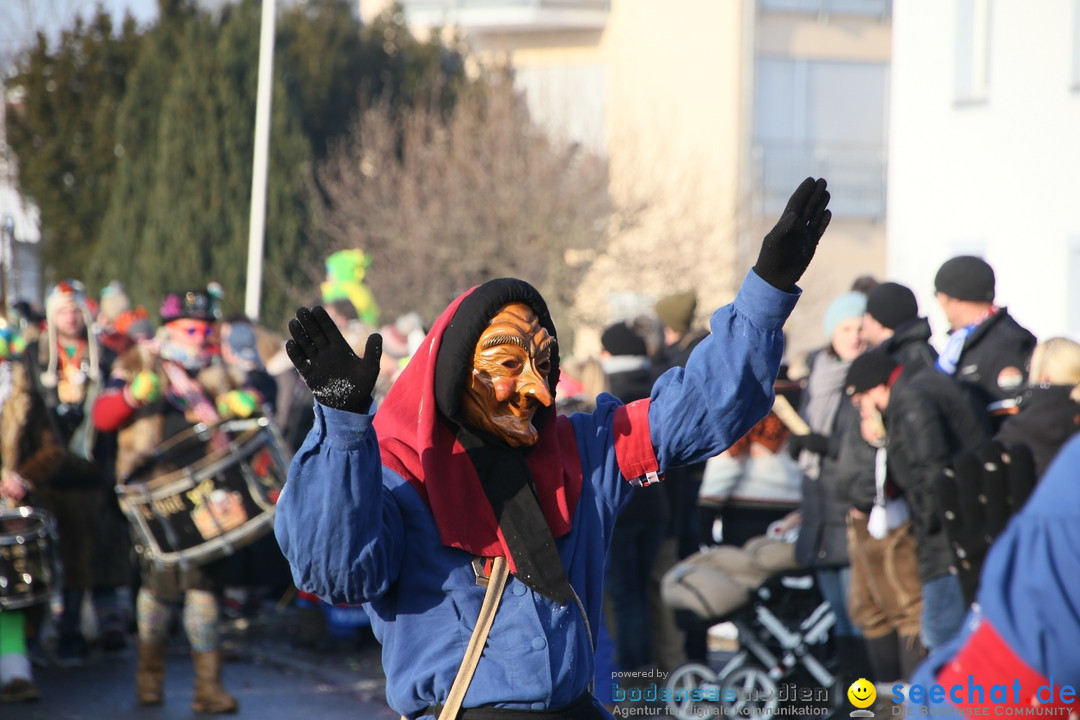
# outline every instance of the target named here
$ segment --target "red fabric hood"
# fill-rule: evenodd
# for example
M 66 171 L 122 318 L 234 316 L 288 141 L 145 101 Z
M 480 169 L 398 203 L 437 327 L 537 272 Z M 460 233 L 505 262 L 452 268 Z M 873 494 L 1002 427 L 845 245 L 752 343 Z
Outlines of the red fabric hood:
M 443 544 L 483 557 L 505 556 L 514 572 L 513 560 L 476 472 L 468 456 L 437 409 L 435 390 L 435 365 L 442 337 L 463 299 L 477 288 L 473 288 L 448 306 L 392 386 L 374 418 L 383 463 L 403 476 L 423 497 L 431 509 Z M 581 492 L 582 472 L 576 440 L 569 420 L 553 412 L 541 428 L 538 442 L 526 456 L 542 512 L 555 538 L 571 531 L 573 513 Z

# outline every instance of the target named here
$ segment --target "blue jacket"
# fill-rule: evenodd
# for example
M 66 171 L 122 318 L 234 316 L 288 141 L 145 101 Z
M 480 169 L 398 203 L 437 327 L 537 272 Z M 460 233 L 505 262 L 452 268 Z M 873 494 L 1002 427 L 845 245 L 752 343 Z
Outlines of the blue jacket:
M 315 405 L 315 425 L 295 456 L 277 506 L 275 531 L 298 587 L 334 603 L 363 603 L 382 647 L 389 705 L 409 718 L 419 717 L 425 707 L 445 701 L 479 614 L 485 589 L 476 585 L 471 554 L 443 545 L 430 510 L 419 493 L 396 472 L 382 465 L 371 414 L 354 414 Z M 586 610 L 584 618 L 574 602 L 563 606 L 534 592 L 511 576 L 464 705 L 546 710 L 567 705 L 588 689 L 593 675 L 594 641 L 600 615 L 605 558 L 616 515 L 634 487 L 617 464 L 613 423 L 621 405 L 612 395 L 601 395 L 594 413 L 571 416 L 583 474 L 581 493 L 572 517 L 572 530 L 555 541 L 568 578 Z M 647 402 L 647 423 L 638 423 L 633 432 L 648 434 L 659 469 L 704 460 L 730 446 L 768 412 L 783 348 L 782 327 L 799 297 L 773 288 L 750 272 L 734 302 L 717 310 L 711 318 L 711 333 L 694 352 L 685 369 L 673 368 L 657 381 Z

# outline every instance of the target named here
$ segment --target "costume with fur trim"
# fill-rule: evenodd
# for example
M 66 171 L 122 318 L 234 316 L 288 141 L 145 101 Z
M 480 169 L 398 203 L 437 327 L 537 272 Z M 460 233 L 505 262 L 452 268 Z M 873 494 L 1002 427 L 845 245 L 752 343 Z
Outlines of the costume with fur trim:
M 299 587 L 334 603 L 364 603 L 383 651 L 389 705 L 409 718 L 423 717 L 426 707 L 445 702 L 481 607 L 485 588 L 477 586 L 472 561 L 475 554 L 502 553 L 490 506 L 460 504 L 461 518 L 448 510 L 462 486 L 442 487 L 442 460 L 456 461 L 434 411 L 436 345 L 453 311 L 453 305 L 435 325 L 377 413 L 356 414 L 315 405 L 315 426 L 296 454 L 276 510 L 275 532 Z M 522 711 L 565 707 L 586 692 L 592 678 L 594 649 L 589 637 L 599 626 L 606 550 L 616 516 L 637 483 L 657 479 L 657 472 L 669 466 L 705 460 L 735 442 L 769 411 L 783 347 L 782 328 L 799 295 L 778 291 L 750 272 L 734 302 L 713 313 L 712 334 L 701 342 L 684 368 L 675 368 L 658 379 L 650 398 L 625 407 L 610 395 L 600 395 L 595 413 L 549 418 L 528 458 L 538 494 L 568 578 L 586 613 L 542 596 L 511 576 L 463 706 L 494 706 Z M 385 428 L 402 444 L 389 450 Z

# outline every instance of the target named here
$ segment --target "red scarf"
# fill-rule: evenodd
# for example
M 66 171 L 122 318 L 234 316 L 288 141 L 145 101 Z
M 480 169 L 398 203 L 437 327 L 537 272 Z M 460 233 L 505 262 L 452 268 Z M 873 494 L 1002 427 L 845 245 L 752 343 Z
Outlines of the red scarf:
M 454 301 L 441 315 L 391 389 L 375 416 L 374 426 L 378 436 L 383 464 L 401 474 L 421 495 L 431 509 L 443 543 L 483 557 L 507 557 L 511 571 L 516 571 L 504 538 L 470 459 L 437 410 L 434 384 L 435 364 L 442 335 L 466 293 Z M 544 516 L 554 538 L 567 534 L 572 529 L 572 516 L 581 492 L 582 472 L 577 443 L 569 419 L 553 414 L 541 429 L 538 442 L 527 455 L 527 462 Z

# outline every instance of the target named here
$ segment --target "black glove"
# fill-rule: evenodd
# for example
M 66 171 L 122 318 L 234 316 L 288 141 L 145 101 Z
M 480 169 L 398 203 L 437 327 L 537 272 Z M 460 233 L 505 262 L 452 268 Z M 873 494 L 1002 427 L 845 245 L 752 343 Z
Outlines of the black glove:
M 357 357 L 323 307 L 317 306 L 310 309 L 302 307 L 297 310 L 296 317 L 289 322 L 289 329 L 292 339 L 286 342 L 286 352 L 317 400 L 326 407 L 358 413 L 366 412 L 370 406 L 371 396 L 379 375 L 382 350 L 382 336 L 374 332 L 368 337 L 364 357 Z
M 985 556 L 996 537 L 1004 530 L 1013 514 L 1019 511 L 1033 490 L 1036 480 L 1033 457 L 1028 446 L 1016 445 L 1006 449 L 997 441 L 986 444 L 974 452 L 965 453 L 957 458 L 952 469 L 947 469 L 938 487 L 938 502 L 947 536 L 954 554 L 952 570 L 959 578 L 966 604 L 974 601 Z
M 794 192 L 777 224 L 764 238 L 754 270 L 762 279 L 778 289 L 790 292 L 806 269 L 814 255 L 818 242 L 831 220 L 831 211 L 826 209 L 830 198 L 824 179 L 807 178 Z
M 816 433 L 810 433 L 803 435 L 792 434 L 788 439 L 788 452 L 793 459 L 797 459 L 802 450 L 807 450 L 812 453 L 824 456 L 828 454 L 830 443 L 830 437 L 828 436 Z

